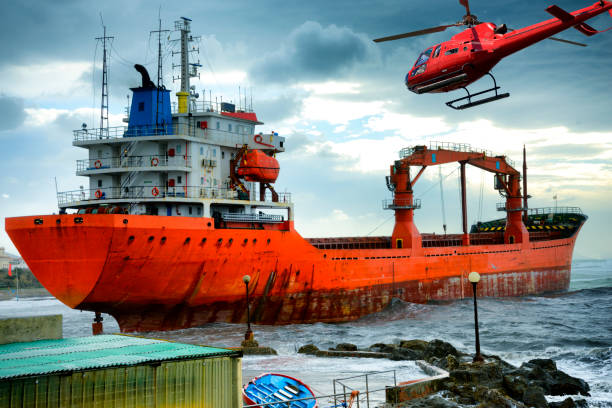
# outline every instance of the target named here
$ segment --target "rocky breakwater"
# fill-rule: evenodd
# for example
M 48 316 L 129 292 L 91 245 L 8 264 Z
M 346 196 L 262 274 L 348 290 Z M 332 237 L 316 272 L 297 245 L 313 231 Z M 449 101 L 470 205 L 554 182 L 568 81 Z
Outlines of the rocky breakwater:
M 322 351 L 312 344 L 302 347 L 299 352 L 324 357 L 346 356 L 335 352 L 339 349 L 349 351 L 352 357 L 367 357 L 371 352 L 379 358 L 383 355 L 392 360 L 415 360 L 425 364 L 421 365 L 425 372 L 428 364 L 443 370 L 444 375 L 434 374 L 430 377 L 388 388 L 386 399 L 389 407 L 427 407 L 436 408 L 473 407 L 561 408 L 586 407 L 586 402 L 582 399 L 573 399 L 569 397 L 560 402 L 547 402 L 545 395 L 555 396 L 578 395 L 589 396 L 589 386 L 585 381 L 571 376 L 557 369 L 555 362 L 549 359 L 534 359 L 524 363 L 519 367 L 514 366 L 495 356 L 483 355 L 484 362 L 472 362 L 472 356 L 459 351 L 452 345 L 441 340 L 424 341 L 420 340 L 405 340 L 395 344 L 376 343 L 364 350 L 360 350 L 354 345 L 343 343 L 328 351 Z

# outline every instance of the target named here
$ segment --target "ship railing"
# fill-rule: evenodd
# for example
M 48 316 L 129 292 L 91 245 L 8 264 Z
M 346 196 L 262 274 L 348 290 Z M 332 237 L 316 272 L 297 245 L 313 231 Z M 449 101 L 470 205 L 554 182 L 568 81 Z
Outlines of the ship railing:
M 474 147 L 471 144 L 463 143 L 443 142 L 437 141 L 433 141 L 429 143 L 429 150 L 447 150 L 459 152 L 476 153 L 481 153 L 488 157 L 503 157 L 508 164 L 514 168 L 516 163 L 504 155 L 495 155 L 492 151 L 478 148 Z M 413 147 L 408 147 L 400 150 L 400 160 L 413 154 L 417 150 Z
M 102 128 L 94 129 L 90 129 L 84 128 L 73 131 L 74 141 L 87 141 L 94 140 L 111 139 L 122 138 L 127 128 L 126 126 L 118 126 L 116 127 Z
M 555 206 L 551 207 L 529 208 L 527 213 L 530 215 L 560 214 L 558 213 L 567 214 L 577 214 L 582 215 L 583 213 L 580 207 L 562 206 Z
M 59 206 L 79 205 L 84 203 L 93 202 L 100 203 L 106 200 L 123 200 L 144 199 L 148 200 L 165 199 L 220 199 L 235 200 L 242 199 L 235 190 L 224 188 L 197 186 L 163 186 L 147 185 L 145 186 L 115 187 L 103 187 L 92 189 L 82 189 L 64 192 L 58 192 L 57 197 Z M 274 201 L 271 194 L 267 194 L 264 198 L 264 202 L 272 202 L 291 203 L 291 193 L 278 193 L 278 200 Z M 251 201 L 260 201 L 256 199 Z
M 104 129 L 81 129 L 72 131 L 74 135 L 73 142 L 81 142 L 120 139 L 135 137 L 172 135 L 183 136 L 187 136 L 211 140 L 219 144 L 230 146 L 249 143 L 252 141 L 254 136 L 248 126 L 235 126 L 230 129 L 203 128 L 195 126 L 179 124 L 172 125 L 158 126 L 133 126 L 129 127 L 121 126 Z M 264 144 L 259 148 L 268 148 L 268 145 Z M 259 134 L 255 136 L 265 136 Z
M 577 214 L 582 215 L 583 213 L 579 207 L 564 206 L 551 207 L 531 208 L 527 210 L 529 215 L 536 215 L 559 214 Z M 504 201 L 496 204 L 497 211 L 524 211 L 523 207 L 512 209 L 507 209 L 507 205 Z
M 163 125 L 119 126 L 115 127 L 92 129 L 84 128 L 72 131 L 74 136 L 73 141 L 76 142 L 123 138 L 132 137 L 173 135 L 202 136 L 197 132 L 203 130 L 187 124 L 165 124 Z
M 383 209 L 391 210 L 404 209 L 421 209 L 421 200 L 417 198 L 412 200 L 402 199 L 386 199 L 382 201 Z
M 169 167 L 182 167 L 191 168 L 191 156 L 179 155 L 173 157 L 169 157 L 165 155 L 142 155 L 144 156 L 111 157 L 92 159 L 77 160 L 76 167 L 78 172 L 98 170 L 122 168 L 141 167 L 154 168 L 158 167 L 162 168 Z
M 509 209 L 506 202 L 502 202 L 500 203 L 496 203 L 496 210 L 499 211 L 515 212 L 518 211 L 524 211 L 524 207 L 520 206 L 522 207 L 511 208 Z
M 236 222 L 245 222 L 252 223 L 250 222 L 265 223 L 280 223 L 284 222 L 284 218 L 282 215 L 278 215 L 261 213 L 255 213 L 251 214 L 245 213 L 223 213 L 222 216 L 223 221 Z

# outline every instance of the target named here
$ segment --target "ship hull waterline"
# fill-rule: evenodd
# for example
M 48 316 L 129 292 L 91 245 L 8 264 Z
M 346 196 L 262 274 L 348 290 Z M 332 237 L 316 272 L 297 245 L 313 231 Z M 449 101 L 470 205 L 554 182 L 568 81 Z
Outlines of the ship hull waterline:
M 31 270 L 50 293 L 71 308 L 108 313 L 118 321 L 122 332 L 167 330 L 199 326 L 211 322 L 246 322 L 245 274 L 251 277 L 249 288 L 252 323 L 281 324 L 349 321 L 383 310 L 393 298 L 416 303 L 460 299 L 472 296 L 472 289 L 467 277 L 472 270 L 480 273 L 479 296 L 492 297 L 521 296 L 563 291 L 569 287 L 573 246 L 580 227 L 568 238 L 515 244 L 393 249 L 317 249 L 295 231 L 292 222 L 286 222 L 286 230 L 230 229 L 215 229 L 212 218 L 167 217 L 136 215 L 84 214 L 6 218 L 6 230 Z

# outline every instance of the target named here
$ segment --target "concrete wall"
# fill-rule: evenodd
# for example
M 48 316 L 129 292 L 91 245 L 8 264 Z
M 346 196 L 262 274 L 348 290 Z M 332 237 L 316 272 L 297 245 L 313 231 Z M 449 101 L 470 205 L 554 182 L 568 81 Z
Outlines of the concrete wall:
M 14 318 L 4 318 L 0 319 L 0 344 L 20 342 L 27 342 L 39 340 L 54 339 L 60 339 L 63 337 L 62 324 L 62 315 L 47 315 L 43 316 L 18 317 Z

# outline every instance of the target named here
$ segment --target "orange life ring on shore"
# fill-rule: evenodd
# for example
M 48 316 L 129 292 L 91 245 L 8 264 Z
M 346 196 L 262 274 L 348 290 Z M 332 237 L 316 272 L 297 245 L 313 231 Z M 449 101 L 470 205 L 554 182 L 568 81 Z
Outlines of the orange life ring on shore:
M 100 199 L 102 195 L 102 192 L 99 188 L 97 191 L 96 189 L 95 196 L 98 199 Z
M 157 187 L 153 187 L 152 191 L 152 195 L 155 197 L 159 195 L 159 189 Z
M 98 169 L 102 167 L 102 164 L 100 160 L 96 160 L 94 164 L 94 166 L 97 170 Z
M 159 159 L 157 157 L 153 157 L 151 160 L 151 166 L 155 166 L 154 167 L 158 166 L 159 162 Z

